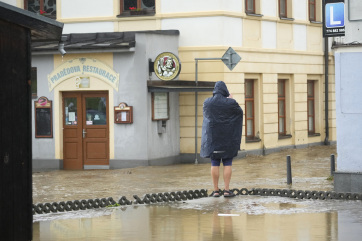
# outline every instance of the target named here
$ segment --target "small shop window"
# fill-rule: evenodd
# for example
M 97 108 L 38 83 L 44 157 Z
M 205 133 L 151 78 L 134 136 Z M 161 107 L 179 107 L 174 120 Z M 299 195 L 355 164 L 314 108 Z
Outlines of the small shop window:
M 45 97 L 41 97 L 38 99 L 39 100 L 34 102 L 35 108 L 35 137 L 38 138 L 51 138 L 53 137 L 52 132 L 52 101 L 50 101 Z
M 120 0 L 120 15 L 118 16 L 135 16 L 150 15 L 154 15 L 155 13 L 155 0 Z
M 278 125 L 279 125 L 278 129 L 279 135 L 286 135 L 286 103 L 285 84 L 285 80 L 278 80 Z
M 310 80 L 309 79 L 307 83 L 308 103 L 308 134 L 311 135 L 315 134 L 315 98 L 314 81 Z
M 31 88 L 32 98 L 35 99 L 37 98 L 37 69 L 36 67 L 32 67 L 31 70 Z
M 249 139 L 253 139 L 255 136 L 255 124 L 254 105 L 254 80 L 250 79 L 249 80 L 245 80 L 245 114 L 246 122 L 245 120 L 246 138 Z
M 168 120 L 169 118 L 169 93 L 158 93 L 154 92 L 153 94 L 152 92 L 152 120 Z
M 46 16 L 53 19 L 56 19 L 56 0 L 24 0 L 24 9 L 36 13 L 40 15 Z

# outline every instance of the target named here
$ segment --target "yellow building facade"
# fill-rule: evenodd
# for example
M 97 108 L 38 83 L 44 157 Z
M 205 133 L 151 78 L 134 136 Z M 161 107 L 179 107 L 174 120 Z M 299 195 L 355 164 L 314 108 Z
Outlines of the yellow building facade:
M 128 8 L 129 0 L 104 0 L 101 5 L 95 0 L 87 1 L 86 6 L 81 0 L 57 0 L 56 5 L 56 20 L 65 23 L 63 33 L 114 32 L 175 29 L 180 31 L 178 56 L 182 64 L 182 69 L 178 79 L 182 80 L 195 81 L 195 58 L 220 58 L 230 46 L 241 56 L 241 60 L 231 72 L 221 60 L 200 61 L 198 71 L 198 81 L 224 81 L 232 94 L 244 111 L 244 126 L 241 150 L 251 154 L 265 154 L 285 148 L 300 148 L 322 143 L 336 141 L 335 101 L 334 86 L 334 58 L 332 54 L 329 55 L 328 109 L 326 113 L 325 106 L 324 46 L 322 34 L 322 1 L 298 0 L 230 0 L 226 1 L 212 0 L 208 1 L 174 0 L 137 1 L 137 7 L 147 10 L 142 14 L 134 16 Z M 179 93 L 180 139 L 180 154 L 191 154 L 195 152 L 195 92 Z M 197 126 L 198 138 L 197 152 L 200 152 L 203 101 L 213 94 L 209 93 L 198 93 L 198 121 Z M 14 4 L 22 8 L 27 8 L 22 0 L 13 0 Z M 327 113 L 328 121 L 324 119 Z M 325 130 L 328 122 L 328 131 Z

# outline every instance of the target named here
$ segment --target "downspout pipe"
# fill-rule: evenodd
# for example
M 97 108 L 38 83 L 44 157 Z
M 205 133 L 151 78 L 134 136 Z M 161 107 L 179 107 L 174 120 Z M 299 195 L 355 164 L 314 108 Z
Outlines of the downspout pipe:
M 324 142 L 325 145 L 329 145 L 329 123 L 328 118 L 329 114 L 328 110 L 329 106 L 329 99 L 328 94 L 329 92 L 328 87 L 329 83 L 328 76 L 329 67 L 328 64 L 329 56 L 328 51 L 329 51 L 328 37 L 324 37 L 324 45 L 325 49 L 324 53 L 325 75 L 325 134 L 326 134 Z

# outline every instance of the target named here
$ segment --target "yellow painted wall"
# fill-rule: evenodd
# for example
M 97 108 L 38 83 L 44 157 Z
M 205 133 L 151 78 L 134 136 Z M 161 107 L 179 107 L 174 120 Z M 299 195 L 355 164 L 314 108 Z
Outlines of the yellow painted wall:
M 323 142 L 325 137 L 324 104 L 324 78 L 323 51 L 315 52 L 312 44 L 311 51 L 298 51 L 281 49 L 269 50 L 239 47 L 233 47 L 243 59 L 231 72 L 221 61 L 199 61 L 198 70 L 198 81 L 215 81 L 223 80 L 227 85 L 229 90 L 244 110 L 244 79 L 256 79 L 257 114 L 256 129 L 260 134 L 261 142 L 245 143 L 245 131 L 244 129 L 241 149 L 252 150 L 257 149 L 296 145 L 304 145 L 310 143 Z M 193 153 L 195 144 L 194 140 L 195 132 L 195 117 L 194 94 L 188 93 L 180 93 L 180 123 L 181 153 Z M 180 79 L 185 80 L 195 80 L 195 58 L 221 57 L 228 47 L 214 47 L 210 48 L 202 47 L 179 47 L 179 56 L 183 64 Z M 277 85 L 278 79 L 287 79 L 287 88 L 289 92 L 287 99 L 288 104 L 287 109 L 288 118 L 287 123 L 287 133 L 293 136 L 285 139 L 279 139 L 278 130 L 278 98 Z M 316 129 L 320 136 L 308 136 L 307 109 L 307 79 L 316 80 Z M 335 133 L 334 79 L 334 72 L 331 71 L 329 79 L 330 92 L 329 99 L 330 104 L 329 111 L 330 140 L 336 140 Z M 213 95 L 210 93 L 198 93 L 198 151 L 200 150 L 202 118 L 202 106 L 205 99 Z

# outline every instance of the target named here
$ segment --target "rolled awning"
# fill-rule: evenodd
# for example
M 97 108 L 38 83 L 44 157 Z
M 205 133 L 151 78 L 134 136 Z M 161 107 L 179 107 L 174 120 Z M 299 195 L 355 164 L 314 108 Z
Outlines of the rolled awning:
M 149 92 L 211 92 L 215 89 L 214 88 L 216 82 L 209 82 L 201 81 L 196 84 L 195 81 L 188 81 L 176 80 L 174 81 L 147 81 L 148 91 Z

